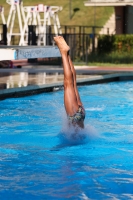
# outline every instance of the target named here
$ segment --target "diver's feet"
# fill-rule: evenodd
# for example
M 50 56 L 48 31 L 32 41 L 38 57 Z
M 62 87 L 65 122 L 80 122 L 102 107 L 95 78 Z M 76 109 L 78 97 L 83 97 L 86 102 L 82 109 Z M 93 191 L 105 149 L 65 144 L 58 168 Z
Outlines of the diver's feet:
M 66 52 L 67 52 L 71 49 L 70 48 L 67 44 L 62 36 L 56 36 L 55 38 L 54 36 L 54 41 L 55 41 L 61 53 Z

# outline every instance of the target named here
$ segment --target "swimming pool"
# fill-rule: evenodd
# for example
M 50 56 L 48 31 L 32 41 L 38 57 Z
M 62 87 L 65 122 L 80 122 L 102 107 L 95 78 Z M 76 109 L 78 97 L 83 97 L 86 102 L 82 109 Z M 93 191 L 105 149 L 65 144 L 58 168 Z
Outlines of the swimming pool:
M 0 157 L 0 199 L 5 200 L 21 200 L 25 199 L 40 200 L 72 199 L 76 200 L 81 199 L 85 200 L 90 199 L 133 199 L 133 157 L 132 159 L 133 148 L 133 81 L 126 82 L 117 82 L 79 87 L 79 91 L 86 110 L 85 131 L 79 134 L 86 136 L 81 141 L 77 137 L 74 142 L 70 130 L 66 131 L 65 124 L 65 112 L 63 106 L 63 90 L 57 92 L 49 93 L 44 93 L 39 95 L 13 99 L 7 99 L 0 102 Z

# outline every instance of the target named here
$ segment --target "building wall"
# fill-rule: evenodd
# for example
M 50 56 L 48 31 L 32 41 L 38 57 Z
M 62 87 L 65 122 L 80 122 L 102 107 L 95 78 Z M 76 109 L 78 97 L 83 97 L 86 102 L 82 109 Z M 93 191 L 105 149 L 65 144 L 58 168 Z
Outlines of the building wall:
M 126 11 L 125 14 L 125 33 L 132 34 L 133 34 L 133 6 L 127 6 L 125 10 Z
M 116 34 L 133 34 L 133 6 L 116 6 L 115 9 L 116 25 Z
M 116 34 L 123 34 L 124 32 L 124 9 L 125 11 L 124 6 L 116 6 L 115 9 L 116 24 Z

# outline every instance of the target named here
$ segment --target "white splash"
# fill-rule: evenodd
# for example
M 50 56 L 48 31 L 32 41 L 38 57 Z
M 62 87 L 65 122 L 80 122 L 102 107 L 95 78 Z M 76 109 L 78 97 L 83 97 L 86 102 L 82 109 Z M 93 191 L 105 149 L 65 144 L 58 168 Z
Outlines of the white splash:
M 74 145 L 83 144 L 87 143 L 94 138 L 97 137 L 97 133 L 94 127 L 90 126 L 89 124 L 85 125 L 85 128 L 83 129 L 76 126 L 72 126 L 68 125 L 67 120 L 66 118 L 66 122 L 62 124 L 64 125 L 63 126 L 62 129 L 58 136 L 59 136 L 59 138 L 61 142 L 62 143 L 68 145 Z
M 103 111 L 105 108 L 105 106 L 101 106 L 103 107 L 93 107 L 87 108 L 84 110 L 89 111 Z
M 74 145 L 83 144 L 87 143 L 94 138 L 98 137 L 97 131 L 96 131 L 94 127 L 87 123 L 86 125 L 86 119 L 85 122 L 85 128 L 83 129 L 76 126 L 70 126 L 68 123 L 68 121 L 65 109 L 64 110 L 64 106 L 61 105 L 60 106 L 58 102 L 57 103 L 56 105 L 58 109 L 56 113 L 56 117 L 59 119 L 61 119 L 61 125 L 62 127 L 60 133 L 58 135 L 59 139 L 61 144 L 59 145 L 67 145 L 65 146 Z

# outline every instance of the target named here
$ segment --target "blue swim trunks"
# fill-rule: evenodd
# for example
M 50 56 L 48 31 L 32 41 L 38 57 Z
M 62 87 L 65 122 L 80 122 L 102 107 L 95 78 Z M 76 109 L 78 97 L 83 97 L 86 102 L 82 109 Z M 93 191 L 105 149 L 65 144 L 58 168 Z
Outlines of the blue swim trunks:
M 72 116 L 68 116 L 68 118 L 69 122 L 74 123 L 76 123 L 80 121 L 84 121 L 85 117 L 85 111 L 83 107 L 81 106 L 79 106 L 79 108 L 77 112 Z

